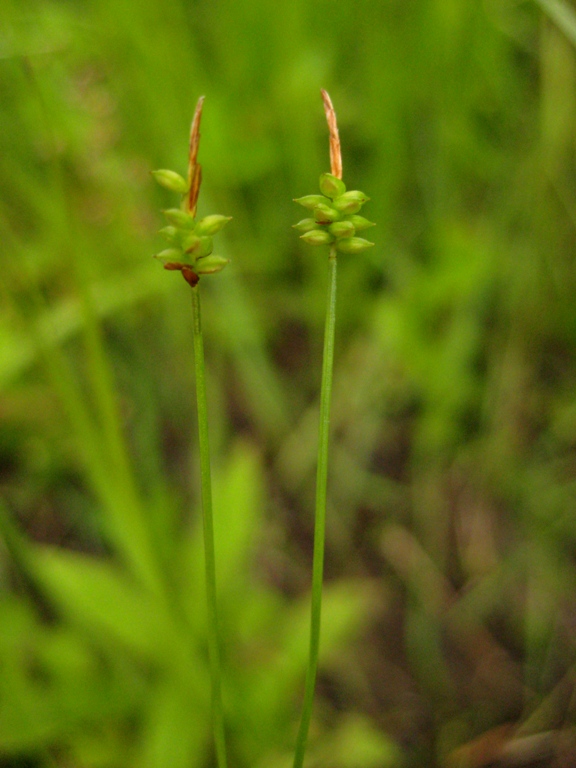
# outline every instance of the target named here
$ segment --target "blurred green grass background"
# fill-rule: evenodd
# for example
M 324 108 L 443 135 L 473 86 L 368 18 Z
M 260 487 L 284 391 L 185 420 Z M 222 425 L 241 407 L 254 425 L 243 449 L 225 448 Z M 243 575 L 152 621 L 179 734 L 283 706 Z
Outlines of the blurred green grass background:
M 172 198 L 153 184 L 148 171 L 162 166 L 185 172 L 189 122 L 198 96 L 206 94 L 200 155 L 204 176 L 199 212 L 234 216 L 218 243 L 232 267 L 203 281 L 205 341 L 208 362 L 226 708 L 232 766 L 288 767 L 297 727 L 306 654 L 317 423 L 326 269 L 324 255 L 301 245 L 291 225 L 301 216 L 291 199 L 316 191 L 318 174 L 328 169 L 327 135 L 319 89 L 328 88 L 340 119 L 345 181 L 368 194 L 375 246 L 365 256 L 340 258 L 325 614 L 320 679 L 308 760 L 310 767 L 375 768 L 571 765 L 576 762 L 575 698 L 576 546 L 576 239 L 576 14 L 569 3 L 475 0 L 239 1 L 80 0 L 76 3 L 4 0 L 0 7 L 0 529 L 0 766 L 7 767 L 126 768 L 190 768 L 213 765 L 198 510 L 190 298 L 185 283 L 150 257 L 163 246 L 155 233 Z

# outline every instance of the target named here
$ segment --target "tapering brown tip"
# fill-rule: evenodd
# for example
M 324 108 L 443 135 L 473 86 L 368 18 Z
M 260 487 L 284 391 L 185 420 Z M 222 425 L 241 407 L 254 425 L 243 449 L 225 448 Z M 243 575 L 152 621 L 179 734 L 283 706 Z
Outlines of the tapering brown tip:
M 187 194 L 186 207 L 187 211 L 195 217 L 201 182 L 201 167 L 197 160 L 200 137 L 200 125 L 202 114 L 202 110 L 205 96 L 201 96 L 198 100 L 191 125 L 189 154 L 188 177 L 189 190 Z
M 338 178 L 342 180 L 342 163 L 341 148 L 338 129 L 336 114 L 328 92 L 321 88 L 321 93 L 323 101 L 329 132 L 330 155 L 331 173 Z

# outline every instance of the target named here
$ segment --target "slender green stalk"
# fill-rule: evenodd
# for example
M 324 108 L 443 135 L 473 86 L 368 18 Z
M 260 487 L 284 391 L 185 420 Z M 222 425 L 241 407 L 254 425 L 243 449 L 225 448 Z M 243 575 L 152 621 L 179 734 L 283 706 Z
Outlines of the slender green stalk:
M 312 711 L 318 664 L 321 623 L 321 613 L 326 513 L 330 408 L 332 386 L 336 311 L 337 266 L 336 249 L 332 246 L 329 257 L 329 281 L 324 341 L 322 377 L 320 404 L 320 416 L 315 517 L 312 590 L 309 660 L 306 675 L 304 698 L 300 725 L 295 748 L 294 768 L 302 768 Z
M 208 635 L 209 656 L 212 691 L 212 706 L 214 737 L 218 768 L 226 768 L 227 764 L 221 683 L 221 671 L 217 608 L 215 554 L 212 505 L 211 479 L 204 355 L 199 288 L 196 284 L 192 290 L 194 348 L 200 459 L 201 475 L 201 493 L 203 522 Z
M 191 126 L 187 178 L 170 169 L 152 171 L 156 181 L 162 186 L 182 196 L 180 207 L 167 209 L 164 213 L 170 225 L 160 230 L 170 247 L 156 255 L 167 270 L 180 272 L 192 290 L 194 348 L 201 476 L 201 495 L 204 539 L 205 574 L 207 606 L 207 627 L 212 697 L 212 714 L 214 737 L 218 768 L 226 768 L 227 764 L 221 682 L 221 668 L 219 642 L 214 535 L 205 371 L 200 300 L 198 284 L 201 276 L 220 272 L 227 264 L 229 260 L 212 253 L 212 237 L 223 228 L 230 218 L 222 215 L 210 215 L 196 222 L 196 211 L 202 176 L 201 167 L 197 160 L 200 137 L 200 126 L 204 100 L 202 95 L 197 102 Z

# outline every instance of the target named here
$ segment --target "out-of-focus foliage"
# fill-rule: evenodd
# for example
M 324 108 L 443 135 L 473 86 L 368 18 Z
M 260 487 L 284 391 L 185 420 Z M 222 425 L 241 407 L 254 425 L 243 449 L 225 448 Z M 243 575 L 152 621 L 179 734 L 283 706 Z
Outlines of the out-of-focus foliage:
M 574 686 L 576 591 L 576 174 L 576 9 L 566 1 L 358 0 L 354 2 L 233 0 L 56 2 L 0 3 L 0 522 L 0 752 L 2 765 L 173 768 L 212 765 L 197 482 L 190 301 L 186 284 L 150 258 L 159 248 L 160 210 L 172 202 L 148 175 L 156 167 L 185 171 L 189 123 L 198 95 L 206 95 L 199 160 L 205 168 L 199 215 L 218 209 L 234 218 L 221 237 L 232 266 L 203 288 L 213 453 L 217 467 L 218 564 L 225 668 L 224 693 L 233 766 L 287 767 L 297 724 L 306 651 L 314 478 L 326 262 L 299 242 L 291 226 L 299 212 L 291 201 L 311 190 L 328 166 L 327 133 L 318 89 L 328 88 L 338 113 L 347 184 L 366 191 L 375 247 L 358 256 L 341 255 L 323 654 L 309 759 L 317 767 L 487 766 L 512 757 L 521 765 L 568 765 L 576 761 Z

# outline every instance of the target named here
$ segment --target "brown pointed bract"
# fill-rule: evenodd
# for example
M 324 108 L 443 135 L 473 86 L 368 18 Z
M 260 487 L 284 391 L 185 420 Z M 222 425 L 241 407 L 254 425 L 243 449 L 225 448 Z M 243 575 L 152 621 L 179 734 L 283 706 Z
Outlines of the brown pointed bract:
M 321 89 L 321 93 L 329 131 L 329 135 L 331 172 L 337 179 L 342 179 L 342 162 L 341 149 L 336 114 L 327 90 Z
M 200 126 L 203 104 L 205 96 L 201 96 L 198 101 L 196 107 L 191 127 L 190 140 L 188 172 L 188 177 L 189 191 L 187 196 L 186 205 L 187 212 L 194 217 L 196 213 L 197 203 L 200 189 L 202 174 L 200 165 L 197 161 L 200 137 Z

